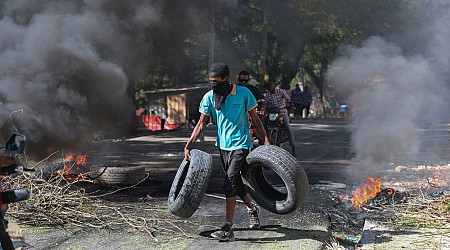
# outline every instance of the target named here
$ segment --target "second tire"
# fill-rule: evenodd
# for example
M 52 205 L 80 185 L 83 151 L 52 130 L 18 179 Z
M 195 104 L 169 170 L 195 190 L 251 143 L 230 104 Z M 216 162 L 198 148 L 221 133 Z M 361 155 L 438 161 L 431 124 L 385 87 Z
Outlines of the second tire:
M 248 166 L 244 169 L 243 174 L 244 183 L 247 185 L 249 193 L 252 197 L 260 206 L 273 213 L 280 214 L 285 214 L 293 212 L 306 198 L 309 191 L 309 183 L 304 169 L 292 155 L 284 149 L 274 145 L 264 145 L 258 147 L 249 153 L 247 157 Z M 283 192 L 271 185 L 266 174 L 268 170 L 272 170 L 282 180 L 287 192 Z

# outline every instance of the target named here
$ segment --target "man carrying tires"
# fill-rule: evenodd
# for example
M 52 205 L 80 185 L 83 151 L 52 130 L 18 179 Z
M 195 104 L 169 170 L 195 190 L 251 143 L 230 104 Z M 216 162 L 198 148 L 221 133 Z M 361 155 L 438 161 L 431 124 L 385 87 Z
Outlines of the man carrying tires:
M 241 176 L 241 168 L 246 165 L 246 158 L 253 145 L 250 130 L 248 114 L 254 122 L 255 129 L 264 137 L 264 144 L 270 144 L 262 124 L 255 109 L 257 105 L 256 99 L 247 87 L 239 86 L 229 82 L 230 72 L 228 66 L 222 63 L 214 63 L 209 70 L 209 80 L 212 86 L 212 90 L 206 93 L 201 101 L 199 110 L 201 114 L 199 120 L 192 133 L 184 149 L 185 160 L 190 160 L 190 150 L 207 123 L 211 115 L 217 125 L 217 133 L 216 145 L 219 149 L 222 166 L 226 177 L 224 183 L 224 190 L 226 198 L 226 215 L 225 222 L 221 229 L 211 234 L 211 236 L 222 241 L 234 241 L 233 220 L 236 202 L 236 194 L 240 197 L 247 206 L 248 211 L 250 218 L 250 228 L 260 228 L 259 211 L 259 206 L 252 202 L 250 198 L 247 194 Z

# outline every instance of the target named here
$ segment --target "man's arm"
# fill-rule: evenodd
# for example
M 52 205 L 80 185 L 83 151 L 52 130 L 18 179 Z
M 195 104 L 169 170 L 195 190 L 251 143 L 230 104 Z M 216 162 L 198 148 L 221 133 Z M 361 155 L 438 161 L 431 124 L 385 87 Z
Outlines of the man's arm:
M 207 123 L 209 119 L 209 116 L 202 113 L 201 114 L 199 120 L 196 125 L 188 141 L 185 146 L 184 151 L 184 155 L 186 160 L 190 160 L 191 158 L 190 154 L 190 150 L 192 146 L 198 138 L 200 134 L 203 130 Z
M 250 110 L 249 113 L 252 119 L 252 122 L 260 138 L 257 139 L 261 142 L 265 142 L 262 144 L 267 145 L 271 144 L 270 143 L 265 130 L 261 121 L 255 109 L 254 108 Z
M 287 91 L 283 91 L 282 89 L 282 94 L 284 97 L 286 101 L 286 106 L 289 105 L 290 100 L 291 102 L 291 98 L 288 94 Z

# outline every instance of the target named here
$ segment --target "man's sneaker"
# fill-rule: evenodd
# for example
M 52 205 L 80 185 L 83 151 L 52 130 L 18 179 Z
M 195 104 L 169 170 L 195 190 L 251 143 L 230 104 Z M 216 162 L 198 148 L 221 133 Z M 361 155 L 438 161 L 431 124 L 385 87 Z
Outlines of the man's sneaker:
M 255 229 L 256 229 L 260 228 L 260 224 L 259 215 L 260 210 L 259 206 L 253 203 L 254 209 L 252 210 L 248 209 L 248 211 L 250 219 L 250 228 Z
M 235 240 L 234 231 L 231 224 L 224 224 L 221 229 L 212 233 L 211 236 L 214 238 L 219 239 L 219 241 L 233 241 Z

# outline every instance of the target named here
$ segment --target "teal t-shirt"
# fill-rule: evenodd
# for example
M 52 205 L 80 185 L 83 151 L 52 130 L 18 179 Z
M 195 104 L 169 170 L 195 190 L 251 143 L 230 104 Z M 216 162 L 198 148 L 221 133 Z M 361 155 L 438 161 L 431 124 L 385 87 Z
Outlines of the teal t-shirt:
M 227 97 L 225 102 L 218 111 L 214 107 L 214 95 L 212 90 L 211 90 L 205 94 L 200 104 L 199 111 L 206 115 L 211 115 L 217 125 L 218 131 L 216 142 L 216 146 L 224 150 L 250 149 L 253 146 L 250 131 L 250 126 L 248 116 L 248 112 L 257 106 L 257 102 L 250 90 L 245 87 L 232 84 L 234 85 L 231 92 Z

